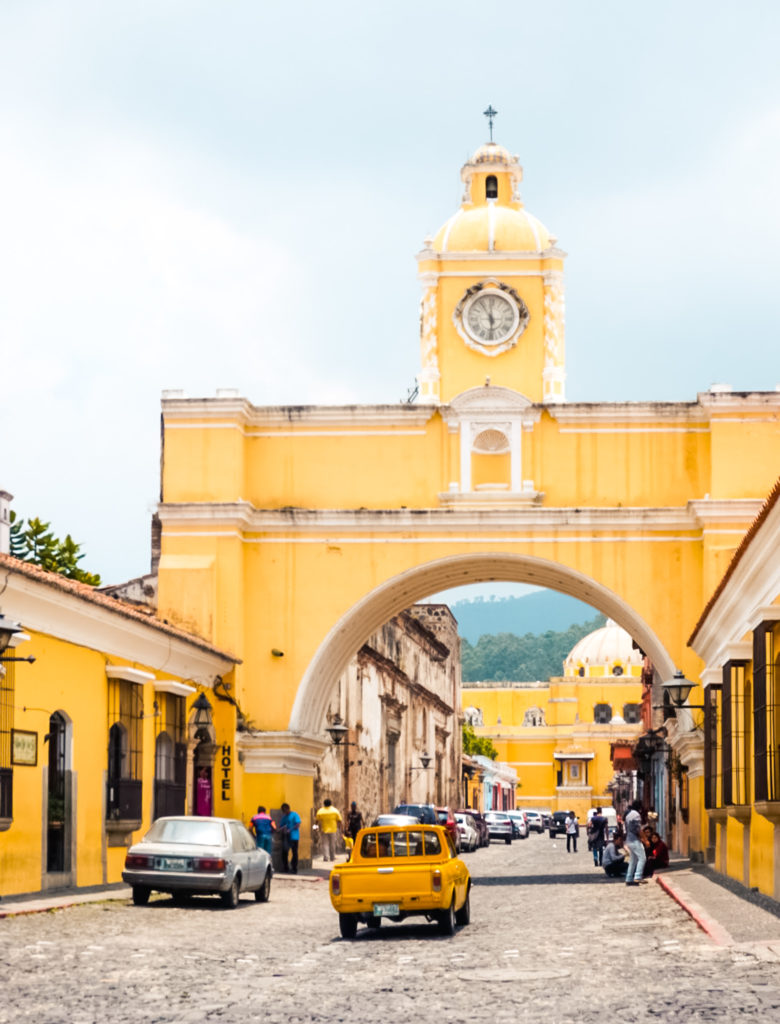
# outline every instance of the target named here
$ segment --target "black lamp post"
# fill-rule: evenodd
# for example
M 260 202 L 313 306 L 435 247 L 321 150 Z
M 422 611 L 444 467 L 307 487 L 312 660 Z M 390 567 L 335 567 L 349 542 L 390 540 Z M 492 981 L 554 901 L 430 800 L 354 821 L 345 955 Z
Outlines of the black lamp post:
M 209 729 L 212 725 L 212 717 L 211 715 L 212 707 L 205 693 L 200 693 L 192 705 L 195 711 L 194 724 L 196 730 L 195 735 L 196 739 L 209 741 L 210 737 Z
M 332 743 L 336 746 L 340 746 L 345 739 L 349 730 L 337 712 L 333 717 L 331 724 L 326 729 L 331 738 Z M 349 745 L 346 741 L 345 746 Z
M 662 690 L 668 697 L 673 708 L 678 709 L 691 709 L 704 710 L 704 705 L 691 705 L 686 703 L 689 695 L 695 684 L 684 677 L 683 673 L 679 669 L 676 670 L 672 679 L 668 680 L 662 684 Z
M 21 657 L 5 656 L 5 652 L 10 644 L 12 638 L 17 634 L 22 632 L 21 626 L 16 622 L 9 619 L 0 611 L 0 662 L 23 662 L 34 663 L 35 658 L 31 656 L 25 657 Z

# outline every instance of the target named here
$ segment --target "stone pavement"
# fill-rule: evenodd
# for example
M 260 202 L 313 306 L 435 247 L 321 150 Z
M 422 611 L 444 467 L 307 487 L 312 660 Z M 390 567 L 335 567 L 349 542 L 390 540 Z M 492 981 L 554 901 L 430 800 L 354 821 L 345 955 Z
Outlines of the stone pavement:
M 236 911 L 224 911 L 217 900 L 197 899 L 180 908 L 165 896 L 154 896 L 147 907 L 135 907 L 115 889 L 103 900 L 45 913 L 23 913 L 0 921 L 0 1024 L 104 1024 L 209 1024 L 355 1021 L 359 1024 L 405 1024 L 418 1017 L 456 1023 L 490 1018 L 491 1022 L 543 1021 L 547 1024 L 595 1024 L 611 1017 L 625 1024 L 665 1021 L 737 1021 L 756 1018 L 780 1024 L 780 953 L 775 948 L 777 917 L 740 899 L 683 863 L 664 877 L 681 894 L 721 915 L 731 943 L 715 942 L 655 881 L 632 889 L 594 869 L 588 852 L 568 856 L 563 845 L 540 835 L 507 847 L 499 843 L 464 857 L 474 880 L 471 924 L 447 939 L 420 918 L 374 930 L 361 927 L 354 941 L 341 940 L 326 888 L 327 866 L 320 861 L 305 875 L 275 877 L 269 904 L 243 899 Z

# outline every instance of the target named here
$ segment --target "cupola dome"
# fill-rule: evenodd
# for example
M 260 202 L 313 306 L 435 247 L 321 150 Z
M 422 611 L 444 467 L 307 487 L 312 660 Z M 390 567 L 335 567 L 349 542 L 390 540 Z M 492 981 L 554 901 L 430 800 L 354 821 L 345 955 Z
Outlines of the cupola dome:
M 554 246 L 555 240 L 539 220 L 524 209 L 519 191 L 523 171 L 518 159 L 497 143 L 489 142 L 479 147 L 460 172 L 465 188 L 461 207 L 439 230 L 433 239 L 431 248 L 438 253 L 479 251 L 544 252 Z
M 569 676 L 585 676 L 589 678 L 610 677 L 625 675 L 640 676 L 643 657 L 641 652 L 634 647 L 630 634 L 620 627 L 613 620 L 608 620 L 605 626 L 590 633 L 577 643 L 564 661 L 564 675 Z

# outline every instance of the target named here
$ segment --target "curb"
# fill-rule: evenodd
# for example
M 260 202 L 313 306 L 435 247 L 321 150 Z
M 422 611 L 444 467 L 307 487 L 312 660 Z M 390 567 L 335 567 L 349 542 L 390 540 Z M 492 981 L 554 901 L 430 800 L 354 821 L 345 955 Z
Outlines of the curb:
M 702 931 L 718 945 L 723 946 L 730 946 L 734 944 L 734 940 L 728 931 L 713 918 L 698 904 L 693 901 L 685 892 L 663 876 L 657 874 L 655 881 L 692 919 Z

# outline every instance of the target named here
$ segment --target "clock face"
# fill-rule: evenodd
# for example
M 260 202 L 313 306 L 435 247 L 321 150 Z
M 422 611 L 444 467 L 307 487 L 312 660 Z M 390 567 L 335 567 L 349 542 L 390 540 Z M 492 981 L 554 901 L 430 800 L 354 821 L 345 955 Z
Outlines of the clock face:
M 477 295 L 469 304 L 464 312 L 463 321 L 467 331 L 477 340 L 486 345 L 499 344 L 505 340 L 517 329 L 519 321 L 519 312 L 516 305 L 502 293 L 490 291 Z

